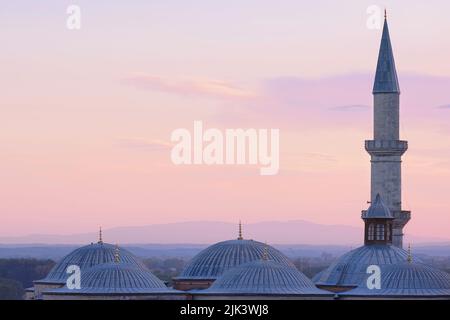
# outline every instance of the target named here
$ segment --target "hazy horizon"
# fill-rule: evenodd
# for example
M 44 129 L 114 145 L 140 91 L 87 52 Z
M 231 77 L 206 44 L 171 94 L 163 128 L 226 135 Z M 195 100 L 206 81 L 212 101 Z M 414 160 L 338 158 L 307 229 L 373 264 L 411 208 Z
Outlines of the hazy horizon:
M 125 226 L 106 229 L 102 229 L 102 240 L 108 243 L 124 245 L 141 244 L 159 244 L 164 245 L 187 244 L 210 244 L 238 238 L 238 224 L 213 220 L 209 221 L 187 221 L 175 223 L 134 226 Z M 363 244 L 363 226 L 357 227 L 335 224 L 331 225 L 323 224 L 317 224 L 303 220 L 294 220 L 286 221 L 272 220 L 246 224 L 242 225 L 244 238 L 272 244 L 289 245 L 301 245 L 322 246 L 326 245 L 357 246 Z M 0 237 L 0 245 L 64 245 L 96 243 L 99 239 L 99 230 L 92 230 L 76 234 L 42 234 L 36 233 L 22 236 L 10 237 Z M 433 236 L 419 236 L 407 233 L 405 237 L 405 242 L 413 245 L 436 244 L 450 243 L 450 238 L 441 238 Z

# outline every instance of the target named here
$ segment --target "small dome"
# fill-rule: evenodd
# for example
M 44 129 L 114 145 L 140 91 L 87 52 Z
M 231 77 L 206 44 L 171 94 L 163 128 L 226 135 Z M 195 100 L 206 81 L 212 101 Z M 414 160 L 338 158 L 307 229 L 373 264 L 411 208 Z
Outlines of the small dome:
M 213 283 L 211 287 L 200 292 L 202 294 L 244 294 L 269 295 L 331 295 L 327 292 L 316 288 L 312 281 L 294 267 L 268 260 L 258 260 L 238 266 L 227 271 Z
M 150 272 L 148 269 L 144 269 L 134 264 L 119 262 L 114 262 L 97 265 L 91 268 L 86 269 L 81 275 L 81 289 L 69 289 L 65 286 L 64 288 L 45 291 L 46 294 L 104 294 L 127 294 L 164 293 L 177 292 L 166 287 L 164 283 Z
M 231 268 L 250 261 L 260 260 L 267 248 L 268 259 L 278 262 L 287 266 L 293 266 L 292 262 L 283 254 L 274 248 L 258 241 L 248 240 L 230 240 L 215 244 L 205 249 L 195 256 L 176 279 L 180 280 L 189 279 L 203 279 L 214 280 Z
M 78 265 L 82 272 L 86 269 L 102 263 L 114 262 L 117 246 L 105 243 L 99 241 L 98 243 L 87 245 L 73 251 L 66 256 L 52 268 L 48 275 L 44 279 L 36 281 L 38 283 L 57 283 L 64 284 L 69 276 L 66 272 L 67 267 L 70 265 Z M 133 264 L 145 268 L 140 260 L 127 250 L 120 248 L 120 258 L 122 262 Z
M 339 258 L 325 270 L 316 275 L 313 279 L 314 283 L 319 286 L 333 286 L 356 287 L 367 277 L 367 267 L 370 265 L 374 265 L 383 266 L 407 261 L 408 256 L 408 252 L 400 248 L 386 244 L 377 244 L 375 245 L 368 245 L 362 246 L 347 253 Z
M 365 219 L 375 219 L 379 218 L 386 219 L 394 219 L 393 215 L 389 209 L 384 203 L 381 198 L 381 197 L 378 193 L 375 199 L 375 200 L 371 205 L 368 210 L 363 213 L 362 218 Z
M 381 268 L 381 289 L 368 289 L 365 281 L 357 288 L 346 292 L 343 296 L 386 296 L 409 297 L 427 297 L 429 296 L 450 297 L 450 274 L 427 265 L 420 263 L 412 263 L 404 262 L 398 264 L 388 265 Z

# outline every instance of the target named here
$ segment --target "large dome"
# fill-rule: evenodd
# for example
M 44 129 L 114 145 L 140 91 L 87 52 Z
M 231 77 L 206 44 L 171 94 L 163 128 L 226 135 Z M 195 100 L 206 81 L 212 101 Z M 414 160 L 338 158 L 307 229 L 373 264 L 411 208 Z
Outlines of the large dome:
M 329 267 L 314 277 L 313 280 L 317 286 L 350 287 L 356 287 L 364 280 L 367 274 L 367 267 L 370 265 L 376 265 L 381 266 L 404 262 L 407 260 L 408 254 L 406 250 L 390 245 L 379 244 L 381 245 L 366 245 L 353 250 L 343 255 Z
M 64 284 L 69 276 L 66 272 L 67 267 L 70 265 L 78 265 L 82 272 L 88 268 L 99 264 L 113 262 L 115 261 L 115 255 L 118 247 L 116 246 L 98 241 L 100 242 L 84 246 L 73 251 L 66 256 L 52 268 L 48 275 L 44 279 L 36 281 L 38 283 L 47 283 Z M 122 262 L 131 264 L 145 268 L 140 260 L 127 250 L 120 248 L 120 258 Z
M 241 240 L 231 240 L 217 243 L 205 249 L 195 256 L 176 279 L 179 280 L 191 279 L 189 280 L 202 279 L 215 280 L 227 270 L 238 265 L 256 260 L 260 260 L 267 247 L 267 252 L 268 258 L 287 266 L 293 266 L 292 262 L 283 254 L 274 248 L 258 241 L 248 240 Z
M 104 295 L 113 294 L 128 294 L 175 293 L 176 291 L 166 287 L 166 285 L 149 271 L 134 264 L 119 262 L 113 262 L 97 265 L 85 270 L 81 277 L 81 289 L 69 289 L 65 286 L 60 289 L 49 290 L 44 293 L 49 294 L 92 294 L 96 295 L 100 294 Z
M 331 294 L 323 290 L 317 289 L 312 281 L 294 267 L 268 260 L 258 260 L 238 266 L 227 271 L 219 278 L 216 280 L 210 288 L 201 291 L 200 294 L 220 294 L 241 295 L 243 294 L 250 295 L 320 295 L 328 296 Z
M 381 289 L 368 289 L 365 281 L 357 288 L 344 293 L 342 296 L 357 296 L 361 297 L 365 296 L 400 297 L 450 297 L 450 274 L 427 265 L 419 263 L 414 263 L 405 262 L 392 265 L 387 265 L 381 268 Z

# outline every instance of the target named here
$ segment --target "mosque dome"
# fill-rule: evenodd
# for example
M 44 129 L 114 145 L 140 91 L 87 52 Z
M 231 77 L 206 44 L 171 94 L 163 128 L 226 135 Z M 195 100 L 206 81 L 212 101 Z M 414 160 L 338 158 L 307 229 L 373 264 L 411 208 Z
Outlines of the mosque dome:
M 81 289 L 69 289 L 65 286 L 59 289 L 49 290 L 44 293 L 49 294 L 68 294 L 75 295 L 84 294 L 89 295 L 130 294 L 175 293 L 175 290 L 167 288 L 167 286 L 147 269 L 144 269 L 135 264 L 120 262 L 111 262 L 97 265 L 87 269 L 82 273 L 81 280 Z
M 408 256 L 408 252 L 400 248 L 387 244 L 374 244 L 372 245 L 364 245 L 345 254 L 323 271 L 318 274 L 313 278 L 313 282 L 320 287 L 350 287 L 350 288 L 358 286 L 367 276 L 367 267 L 370 265 L 377 265 L 381 267 L 387 265 L 399 263 L 407 261 Z
M 450 274 L 427 265 L 420 263 L 403 262 L 398 264 L 388 265 L 381 268 L 381 289 L 368 289 L 364 280 L 357 288 L 344 293 L 342 296 L 353 296 L 358 297 L 370 296 L 374 297 L 378 296 L 387 297 L 418 297 L 416 298 L 433 296 L 436 297 L 450 297 Z
M 267 246 L 267 251 L 268 259 L 278 262 L 286 266 L 293 266 L 292 262 L 284 255 L 276 249 L 263 243 L 252 240 L 245 240 L 240 237 L 236 240 L 230 240 L 217 243 L 205 249 L 195 256 L 178 277 L 173 280 L 193 280 L 202 279 L 215 280 L 230 268 L 249 262 L 261 259 Z
M 319 295 L 328 296 L 331 294 L 323 290 L 317 289 L 312 281 L 294 267 L 275 261 L 262 259 L 243 264 L 227 271 L 213 283 L 211 287 L 200 292 L 200 294 L 225 294 L 238 295 L 242 294 L 251 295 Z
M 54 266 L 46 277 L 46 278 L 34 282 L 38 283 L 59 284 L 64 284 L 69 276 L 66 272 L 68 266 L 73 265 L 79 266 L 82 272 L 87 269 L 96 265 L 115 261 L 115 257 L 117 246 L 105 243 L 101 239 L 98 243 L 94 243 L 84 246 L 73 251 L 66 256 Z M 135 256 L 127 250 L 120 248 L 120 258 L 122 262 L 138 266 L 142 268 L 145 268 L 141 261 Z

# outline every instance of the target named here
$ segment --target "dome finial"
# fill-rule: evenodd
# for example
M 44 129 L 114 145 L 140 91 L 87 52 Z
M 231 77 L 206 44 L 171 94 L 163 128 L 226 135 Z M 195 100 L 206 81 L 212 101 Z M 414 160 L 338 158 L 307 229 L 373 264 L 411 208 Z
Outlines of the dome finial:
M 240 220 L 239 222 L 239 227 L 238 236 L 237 240 L 243 240 L 242 229 L 242 224 Z
M 120 261 L 120 250 L 118 244 L 116 244 L 115 248 L 114 257 L 114 261 L 115 263 L 119 263 Z
M 266 242 L 263 250 L 262 260 L 264 261 L 267 261 L 269 259 L 268 246 Z
M 101 244 L 103 244 L 102 233 L 102 228 L 100 225 L 99 232 L 99 239 L 98 243 Z
M 408 254 L 407 259 L 408 263 L 411 263 L 412 261 L 412 254 L 411 249 L 411 245 L 409 242 L 408 249 Z

